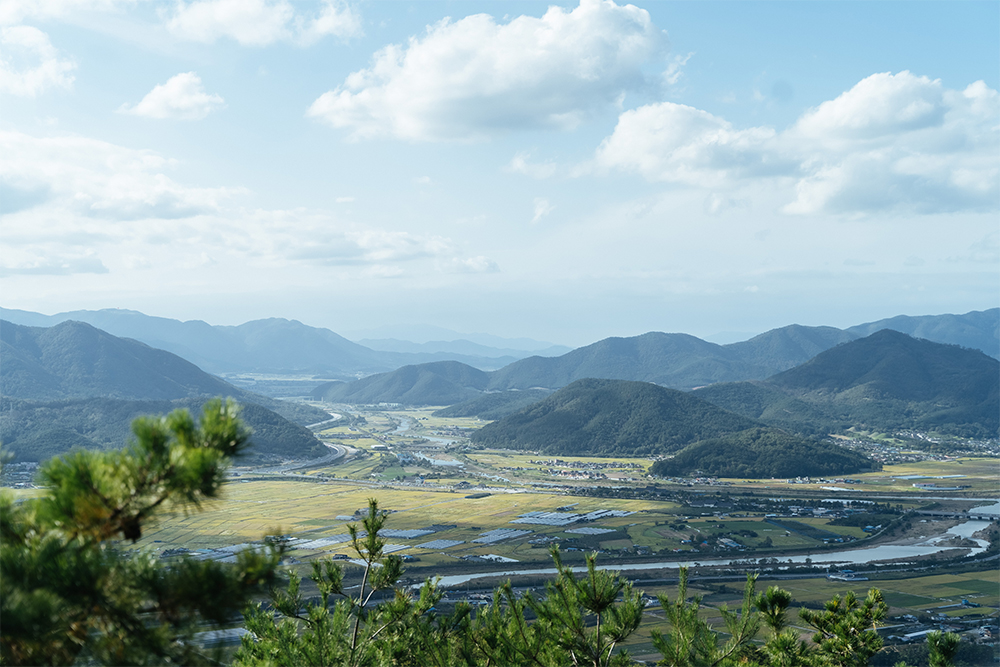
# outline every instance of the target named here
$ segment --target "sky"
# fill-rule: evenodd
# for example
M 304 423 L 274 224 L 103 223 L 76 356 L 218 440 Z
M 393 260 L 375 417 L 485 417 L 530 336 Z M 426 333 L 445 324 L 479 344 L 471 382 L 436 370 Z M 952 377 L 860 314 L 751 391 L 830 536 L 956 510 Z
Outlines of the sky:
M 359 337 L 380 327 L 421 324 L 579 346 L 607 337 L 662 331 L 734 339 L 793 323 L 844 327 L 897 315 L 960 313 L 1000 306 L 1000 2 L 608 2 L 290 2 L 286 0 L 5 0 L 0 6 L 0 305 L 50 314 L 75 309 L 128 308 L 159 316 L 226 324 L 279 316 Z

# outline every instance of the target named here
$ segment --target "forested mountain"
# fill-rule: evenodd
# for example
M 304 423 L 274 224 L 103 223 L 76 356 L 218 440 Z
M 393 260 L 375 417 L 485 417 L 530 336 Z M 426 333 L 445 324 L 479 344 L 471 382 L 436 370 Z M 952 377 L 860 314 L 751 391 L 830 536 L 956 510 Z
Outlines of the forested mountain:
M 832 327 L 809 327 L 798 325 L 791 325 L 763 333 L 748 340 L 723 346 L 728 351 L 746 363 L 769 369 L 768 375 L 794 367 L 807 361 L 822 352 L 835 346 L 856 339 L 857 335 Z M 758 378 L 740 378 L 744 379 L 760 379 Z
M 764 381 L 721 383 L 697 389 L 693 394 L 722 408 L 766 424 L 807 435 L 818 435 L 841 431 L 850 427 L 851 423 L 845 418 L 838 419 L 832 411 L 827 411 L 823 406 L 805 401 Z
M 757 422 L 723 410 L 690 394 L 644 382 L 586 379 L 574 382 L 541 401 L 485 426 L 471 436 L 475 443 L 491 447 L 532 450 L 551 455 L 599 455 L 644 456 L 668 453 L 700 440 L 759 426 Z
M 234 389 L 225 382 L 204 372 L 193 364 L 171 353 L 131 340 L 116 337 L 82 322 L 69 321 L 50 328 L 25 327 L 0 321 L 0 352 L 3 362 L 0 372 L 0 391 L 3 395 L 25 399 L 44 400 L 95 396 L 132 399 L 174 399 L 202 395 L 223 395 Z
M 362 374 L 391 371 L 404 365 L 445 360 L 456 360 L 493 370 L 527 354 L 506 349 L 503 354 L 477 354 L 474 347 L 467 353 L 447 350 L 377 351 L 351 341 L 327 329 L 309 326 L 295 320 L 273 318 L 251 321 L 238 326 L 215 326 L 198 320 L 185 321 L 149 316 L 136 311 L 117 309 L 71 311 L 51 316 L 0 308 L 0 317 L 21 325 L 50 327 L 66 321 L 86 322 L 113 335 L 138 340 L 156 348 L 169 351 L 213 373 L 311 374 L 320 376 L 349 378 Z
M 972 311 L 961 315 L 949 314 L 930 316 L 907 316 L 903 315 L 850 327 L 846 330 L 862 338 L 883 329 L 891 329 L 918 338 L 926 339 L 935 342 L 960 346 L 980 350 L 995 358 L 1000 358 L 1000 308 L 993 308 L 982 311 Z
M 303 425 L 328 419 L 327 413 L 310 406 L 279 401 L 238 389 L 174 354 L 132 340 L 115 337 L 88 324 L 70 321 L 48 328 L 25 327 L 0 320 L 0 392 L 6 405 L 0 416 L 0 438 L 24 460 L 52 455 L 53 444 L 113 446 L 123 445 L 132 419 L 141 414 L 166 412 L 177 407 L 187 407 L 197 413 L 205 399 L 214 396 L 232 397 L 244 405 L 244 418 L 255 430 L 256 453 L 307 456 L 323 453 L 322 446 Z
M 756 478 L 841 475 L 878 469 L 878 464 L 864 456 L 834 444 L 812 441 L 771 428 L 754 428 L 698 442 L 687 447 L 671 458 L 655 462 L 650 470 L 651 474 L 662 476 L 684 476 L 699 474 L 731 478 L 742 477 Z
M 688 335 L 653 332 L 639 336 L 626 338 L 608 338 L 554 358 L 533 357 L 515 362 L 493 373 L 489 387 L 494 390 L 540 388 L 556 389 L 583 378 L 598 378 L 646 381 L 677 388 L 688 388 L 725 380 L 764 377 L 769 374 L 766 369 L 746 363 L 727 352 L 723 347 Z
M 539 401 L 551 394 L 550 390 L 531 389 L 527 390 L 512 390 L 497 392 L 488 392 L 466 401 L 435 411 L 432 415 L 442 417 L 477 417 L 487 420 L 496 420 Z
M 414 405 L 449 405 L 467 400 L 480 394 L 488 384 L 489 374 L 467 365 L 453 361 L 438 362 L 404 367 L 391 372 L 367 377 L 350 383 L 333 382 L 322 385 L 312 392 L 313 398 L 334 402 L 366 404 L 371 403 L 398 403 Z
M 864 338 L 827 350 L 804 364 L 776 375 L 761 383 L 738 383 L 705 388 L 695 393 L 720 406 L 766 423 L 812 431 L 818 426 L 831 430 L 853 426 L 882 430 L 904 429 L 935 430 L 970 436 L 996 437 L 1000 426 L 1000 362 L 979 351 L 917 339 L 886 328 Z
M 163 415 L 181 407 L 198 416 L 206 398 L 191 398 L 175 400 L 130 400 L 107 398 L 83 398 L 53 401 L 27 401 L 4 397 L 0 401 L 0 440 L 18 461 L 41 461 L 66 452 L 75 447 L 90 449 L 109 449 L 123 446 L 131 436 L 130 425 L 135 418 L 146 415 Z M 248 457 L 273 456 L 293 458 L 312 458 L 324 455 L 329 451 L 309 430 L 258 404 L 241 401 L 243 419 L 253 431 Z

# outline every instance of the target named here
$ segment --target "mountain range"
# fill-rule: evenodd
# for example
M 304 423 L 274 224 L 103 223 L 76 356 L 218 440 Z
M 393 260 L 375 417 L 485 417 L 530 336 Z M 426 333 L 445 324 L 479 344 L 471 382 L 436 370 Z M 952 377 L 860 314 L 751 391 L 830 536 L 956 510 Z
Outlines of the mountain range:
M 901 316 L 843 329 L 789 325 L 734 344 L 718 345 L 684 334 L 654 332 L 635 337 L 606 339 L 576 350 L 528 339 L 508 339 L 478 334 L 446 340 L 457 333 L 435 327 L 416 329 L 385 328 L 366 332 L 368 346 L 352 341 L 328 329 L 307 326 L 298 321 L 274 318 L 248 322 L 238 326 L 213 326 L 201 321 L 183 322 L 120 309 L 70 311 L 49 316 L 33 312 L 0 308 L 0 318 L 22 325 L 49 327 L 67 320 L 83 321 L 116 336 L 134 339 L 181 356 L 209 372 L 222 375 L 253 374 L 298 375 L 346 381 L 411 365 L 450 360 L 462 362 L 481 370 L 504 370 L 493 379 L 490 390 L 538 387 L 553 389 L 579 378 L 593 376 L 651 380 L 668 386 L 686 389 L 718 382 L 761 379 L 800 364 L 834 345 L 889 328 L 929 340 L 979 349 L 1000 359 L 1000 308 L 957 315 Z M 419 339 L 412 342 L 398 339 L 408 331 Z M 303 383 L 305 393 L 314 386 Z
M 384 344 L 389 349 L 374 349 L 351 341 L 328 329 L 308 326 L 296 320 L 273 318 L 251 321 L 238 326 L 215 326 L 199 320 L 186 321 L 150 316 L 133 310 L 114 309 L 69 311 L 50 316 L 26 311 L 0 308 L 0 319 L 27 326 L 48 327 L 67 321 L 85 322 L 114 335 L 134 339 L 181 356 L 209 372 L 219 374 L 255 373 L 266 374 L 308 374 L 326 378 L 352 379 L 373 373 L 389 371 L 405 365 L 446 360 L 457 360 L 475 367 L 495 369 L 536 352 L 513 349 L 499 349 L 460 340 L 414 346 Z M 558 352 L 561 348 L 542 343 L 537 350 L 546 353 Z
M 851 427 L 885 430 L 914 429 L 935 430 L 973 437 L 997 437 L 1000 426 L 1000 362 L 976 350 L 919 339 L 885 328 L 865 338 L 824 351 L 804 364 L 755 383 L 747 382 L 720 384 L 696 390 L 695 394 L 728 410 L 771 424 L 803 432 L 813 430 L 833 431 Z
M 244 405 L 244 418 L 254 431 L 255 453 L 303 457 L 321 455 L 326 450 L 304 425 L 329 419 L 328 413 L 307 405 L 281 401 L 244 391 L 206 372 L 178 356 L 134 340 L 119 338 L 83 322 L 68 321 L 49 328 L 27 327 L 0 320 L 0 394 L 4 403 L 0 419 L 0 439 L 24 461 L 45 455 L 53 442 L 102 447 L 123 445 L 132 419 L 140 414 L 163 413 L 182 406 L 196 413 L 206 398 L 215 396 L 232 397 Z
M 765 426 L 759 422 L 724 410 L 690 393 L 665 388 L 647 382 L 587 379 L 576 381 L 536 403 L 488 424 L 471 435 L 473 443 L 492 448 L 530 450 L 551 456 L 674 456 L 654 464 L 653 475 L 678 476 L 699 473 L 708 475 L 760 477 L 854 473 L 877 465 L 864 456 L 829 443 L 821 443 Z

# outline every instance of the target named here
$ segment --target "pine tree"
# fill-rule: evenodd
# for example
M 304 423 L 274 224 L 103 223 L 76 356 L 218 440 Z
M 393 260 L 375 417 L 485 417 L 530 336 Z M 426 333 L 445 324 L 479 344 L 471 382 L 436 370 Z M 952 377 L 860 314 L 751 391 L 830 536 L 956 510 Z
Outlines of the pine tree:
M 271 588 L 269 610 L 259 603 L 245 610 L 246 627 L 253 635 L 244 637 L 233 664 L 238 667 L 360 666 L 385 664 L 400 665 L 450 665 L 463 663 L 470 650 L 462 648 L 468 641 L 468 605 L 460 605 L 452 615 L 439 618 L 434 609 L 443 596 L 432 581 L 425 582 L 416 599 L 397 585 L 402 574 L 402 559 L 384 553 L 385 540 L 379 535 L 388 515 L 370 498 L 368 514 L 362 520 L 361 530 L 354 523 L 348 526 L 352 548 L 363 565 L 362 582 L 356 596 L 348 594 L 343 584 L 343 568 L 329 559 L 312 562 L 312 579 L 320 592 L 319 601 L 304 601 L 300 592 L 301 578 L 290 569 L 287 590 Z M 392 600 L 373 605 L 373 596 L 382 591 L 393 591 Z
M 165 417 L 138 418 L 133 424 L 134 441 L 121 452 L 79 452 L 44 463 L 38 478 L 46 493 L 40 498 L 16 504 L 9 493 L 0 494 L 0 660 L 5 664 L 70 664 L 81 661 L 102 664 L 157 665 L 169 660 L 182 664 L 197 664 L 208 661 L 192 640 L 196 630 L 229 621 L 274 574 L 278 559 L 276 552 L 242 551 L 235 565 L 184 559 L 168 565 L 148 551 L 121 551 L 118 540 L 137 541 L 158 512 L 168 507 L 190 511 L 220 495 L 228 462 L 246 447 L 250 434 L 240 420 L 236 403 L 211 400 L 204 407 L 198 425 L 187 411 L 176 411 Z

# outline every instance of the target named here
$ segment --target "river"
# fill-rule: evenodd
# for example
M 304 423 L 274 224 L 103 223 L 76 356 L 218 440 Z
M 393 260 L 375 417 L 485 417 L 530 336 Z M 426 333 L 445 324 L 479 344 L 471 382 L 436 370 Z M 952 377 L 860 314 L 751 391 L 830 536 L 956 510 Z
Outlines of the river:
M 952 528 L 944 534 L 915 545 L 886 545 L 874 547 L 794 556 L 777 560 L 781 563 L 805 563 L 807 558 L 813 564 L 865 564 L 876 561 L 905 559 L 928 555 L 954 548 L 939 543 L 951 537 L 963 537 L 971 539 L 971 534 L 989 527 L 990 521 L 966 521 Z M 736 561 L 745 562 L 747 557 L 730 559 L 706 559 L 606 565 L 597 565 L 598 569 L 624 572 L 661 569 L 678 569 L 685 566 L 722 566 L 729 565 Z M 552 575 L 558 573 L 554 567 L 533 569 L 514 569 L 496 572 L 472 573 L 442 577 L 439 583 L 443 586 L 457 586 L 478 578 L 529 575 Z M 973 540 L 980 546 L 969 549 L 969 557 L 984 552 L 989 544 L 983 540 Z

